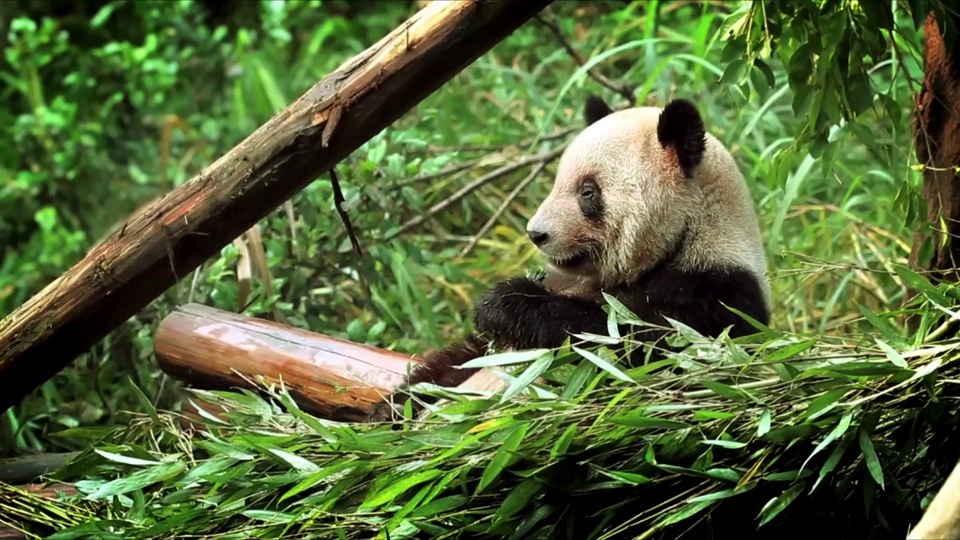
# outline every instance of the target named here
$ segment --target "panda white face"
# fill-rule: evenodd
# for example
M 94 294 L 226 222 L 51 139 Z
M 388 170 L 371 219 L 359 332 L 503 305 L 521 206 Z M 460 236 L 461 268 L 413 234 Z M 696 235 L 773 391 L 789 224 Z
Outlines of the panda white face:
M 645 107 L 612 112 L 598 97 L 587 100 L 586 115 L 588 126 L 571 143 L 561 158 L 552 191 L 528 223 L 527 232 L 531 240 L 548 259 L 549 271 L 577 278 L 590 277 L 604 286 L 626 281 L 658 263 L 675 248 L 701 206 L 702 192 L 692 177 L 705 152 L 705 134 L 700 116 L 689 102 L 675 100 L 664 109 Z

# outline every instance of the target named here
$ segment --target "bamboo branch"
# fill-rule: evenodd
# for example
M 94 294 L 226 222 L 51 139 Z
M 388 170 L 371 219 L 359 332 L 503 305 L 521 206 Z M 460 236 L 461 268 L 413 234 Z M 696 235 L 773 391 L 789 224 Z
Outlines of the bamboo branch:
M 534 168 L 510 193 L 501 203 L 491 216 L 469 242 L 461 251 L 459 256 L 462 257 L 468 254 L 491 229 L 510 204 L 518 197 L 521 192 L 535 180 L 546 167 L 548 161 L 542 161 L 534 167 Z
M 580 66 L 586 66 L 586 60 L 573 46 L 566 37 L 557 23 L 543 16 L 538 14 L 536 20 L 547 27 L 572 59 Z M 610 79 L 598 71 L 595 66 L 587 71 L 587 74 L 603 86 L 625 98 L 628 104 L 632 106 L 636 98 L 633 91 L 627 85 L 618 83 Z

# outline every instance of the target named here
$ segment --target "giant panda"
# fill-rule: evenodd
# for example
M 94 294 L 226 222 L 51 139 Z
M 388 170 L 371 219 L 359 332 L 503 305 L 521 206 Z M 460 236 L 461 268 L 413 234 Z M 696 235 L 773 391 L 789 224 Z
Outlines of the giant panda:
M 475 371 L 455 367 L 486 354 L 491 343 L 501 350 L 559 347 L 573 333 L 607 334 L 607 319 L 602 291 L 616 298 L 649 325 L 633 335 L 654 346 L 654 358 L 664 345 L 657 345 L 669 326 L 665 318 L 677 320 L 712 338 L 729 328 L 731 338 L 753 333 L 751 325 L 726 307 L 732 307 L 767 325 L 772 304 L 759 223 L 746 183 L 729 151 L 713 136 L 706 132 L 701 114 L 689 100 L 675 99 L 662 108 L 638 107 L 614 112 L 600 97 L 587 97 L 583 113 L 586 125 L 562 154 L 552 189 L 528 223 L 526 234 L 547 260 L 546 275 L 540 279 L 516 277 L 497 283 L 476 303 L 474 317 L 476 333 L 461 342 L 432 353 L 412 369 L 406 385 L 428 382 L 452 388 L 466 381 Z M 399 391 L 373 411 L 370 420 L 385 420 L 393 412 Z M 641 347 L 632 356 L 645 354 Z

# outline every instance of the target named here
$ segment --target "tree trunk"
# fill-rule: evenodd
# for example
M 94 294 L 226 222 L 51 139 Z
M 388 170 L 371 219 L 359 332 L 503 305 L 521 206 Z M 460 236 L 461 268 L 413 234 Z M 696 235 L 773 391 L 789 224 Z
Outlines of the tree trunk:
M 960 48 L 946 46 L 942 32 L 935 15 L 931 11 L 924 24 L 925 58 L 925 77 L 918 98 L 915 117 L 915 147 L 919 163 L 924 166 L 922 194 L 926 207 L 926 217 L 933 231 L 917 231 L 909 260 L 913 266 L 934 271 L 934 276 L 960 282 L 957 263 L 960 259 L 960 242 L 952 240 L 960 234 L 960 190 L 956 169 L 960 162 L 960 70 Z M 954 25 L 960 26 L 960 15 L 949 15 Z
M 373 46 L 341 66 L 204 171 L 128 221 L 78 263 L 0 323 L 0 411 L 9 408 L 234 239 L 395 120 L 549 4 L 551 0 L 464 0 L 432 3 Z

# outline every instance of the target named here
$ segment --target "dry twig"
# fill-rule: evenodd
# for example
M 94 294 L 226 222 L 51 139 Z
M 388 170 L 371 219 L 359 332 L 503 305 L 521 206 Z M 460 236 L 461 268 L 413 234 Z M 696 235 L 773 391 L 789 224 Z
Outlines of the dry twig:
M 434 205 L 422 214 L 408 220 L 392 234 L 387 236 L 384 240 L 390 240 L 413 229 L 434 216 L 445 210 L 482 186 L 524 167 L 531 164 L 546 163 L 560 156 L 566 148 L 566 144 L 550 151 L 523 159 L 495 170 L 471 182 L 450 196 Z
M 409 154 L 420 154 L 425 153 L 442 154 L 458 152 L 501 152 L 508 148 L 524 148 L 529 146 L 535 142 L 546 142 L 562 138 L 580 129 L 579 127 L 572 127 L 563 129 L 538 137 L 534 136 L 523 140 L 518 143 L 514 144 L 500 146 L 490 145 L 463 145 L 448 147 L 433 147 L 429 146 L 420 148 L 411 149 L 406 152 Z
M 352 245 L 359 257 L 363 256 L 362 250 L 354 230 L 351 224 L 348 214 L 343 210 L 342 205 L 345 201 L 335 169 L 331 168 L 329 172 L 333 190 L 335 208 L 345 227 Z
M 476 245 L 489 231 L 506 209 L 526 187 L 534 181 L 546 167 L 548 161 L 541 161 L 531 172 L 526 178 L 521 181 L 499 206 L 493 214 L 459 254 L 462 257 L 469 253 Z
M 583 67 L 586 63 L 586 59 L 569 43 L 559 26 L 553 21 L 549 20 L 541 14 L 538 14 L 535 19 L 546 26 L 556 38 L 576 63 Z M 622 96 L 632 105 L 635 100 L 634 92 L 626 85 L 615 82 L 602 74 L 596 68 L 592 68 L 587 71 L 588 75 L 598 82 L 599 84 Z

